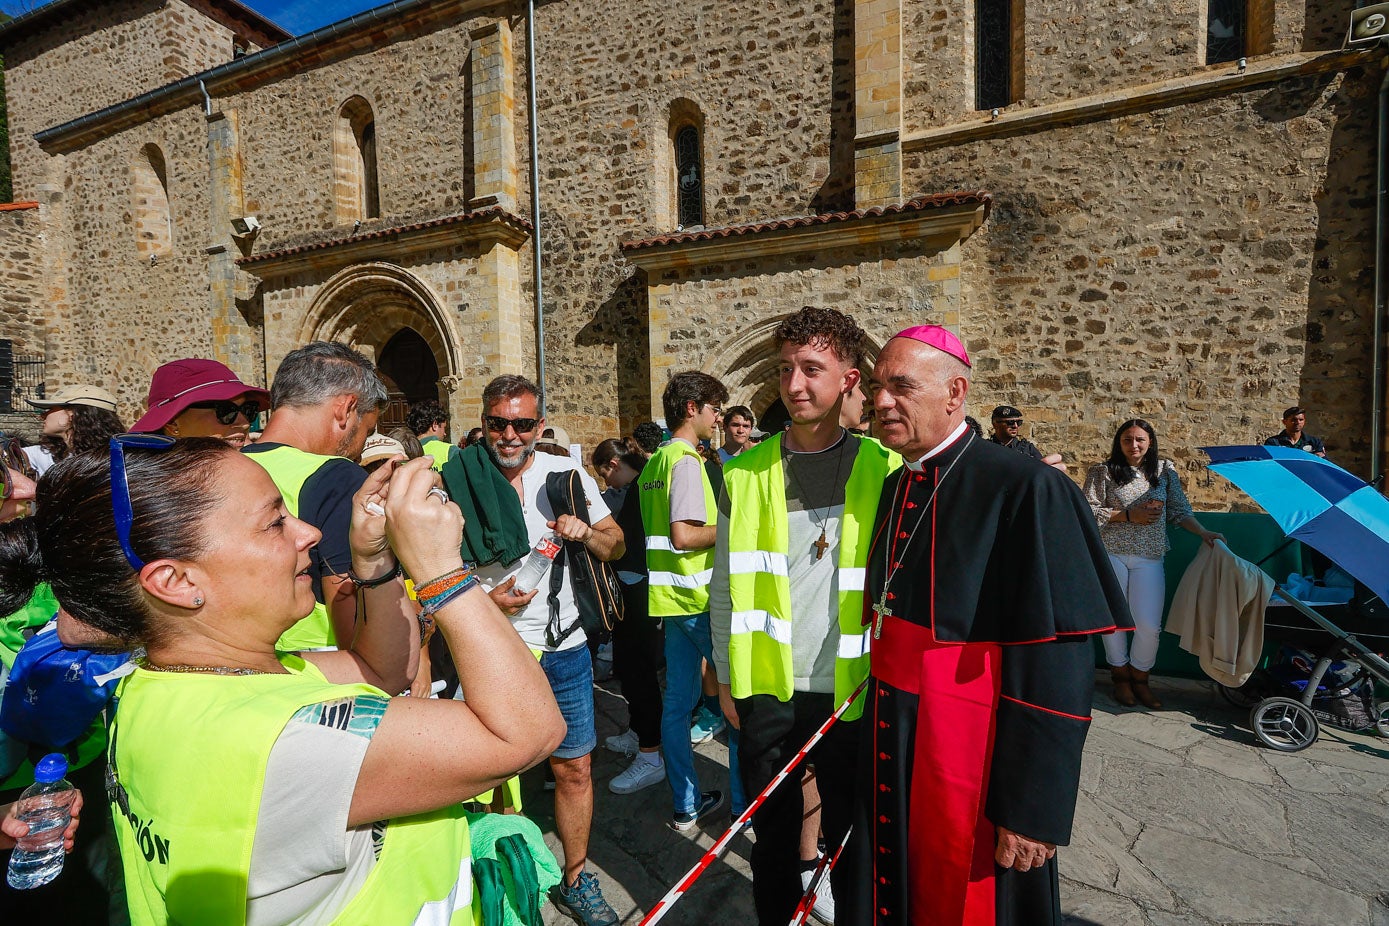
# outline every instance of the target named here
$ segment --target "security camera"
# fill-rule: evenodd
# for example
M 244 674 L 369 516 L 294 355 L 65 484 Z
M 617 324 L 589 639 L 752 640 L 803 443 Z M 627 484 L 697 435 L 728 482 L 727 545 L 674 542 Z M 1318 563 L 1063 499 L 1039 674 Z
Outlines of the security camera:
M 1346 47 L 1352 47 L 1370 45 L 1378 42 L 1384 38 L 1389 38 L 1389 3 L 1380 3 L 1352 10 L 1349 30 L 1345 43 Z
M 252 215 L 234 218 L 232 221 L 233 231 L 236 236 L 241 237 L 247 237 L 255 234 L 261 229 L 261 224 L 256 216 Z

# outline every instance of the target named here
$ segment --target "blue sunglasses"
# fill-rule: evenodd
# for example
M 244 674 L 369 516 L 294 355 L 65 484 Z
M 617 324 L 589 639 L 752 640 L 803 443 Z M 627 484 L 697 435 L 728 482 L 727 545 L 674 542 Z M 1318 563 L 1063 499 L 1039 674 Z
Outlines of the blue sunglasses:
M 110 474 L 113 510 L 117 537 L 125 557 L 135 571 L 139 572 L 147 564 L 133 551 L 130 540 L 130 533 L 134 518 L 125 463 L 125 450 L 130 449 L 158 452 L 168 451 L 175 443 L 175 439 L 167 435 L 150 433 L 126 433 L 113 436 L 110 440 Z

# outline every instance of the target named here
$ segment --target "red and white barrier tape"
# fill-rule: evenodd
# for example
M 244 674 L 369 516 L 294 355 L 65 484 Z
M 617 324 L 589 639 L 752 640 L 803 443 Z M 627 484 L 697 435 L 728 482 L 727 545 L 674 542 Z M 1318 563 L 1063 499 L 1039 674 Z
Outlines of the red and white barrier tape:
M 802 926 L 817 901 L 819 888 L 840 857 L 852 832 L 852 827 L 846 834 L 832 857 L 827 853 L 821 855 L 804 894 L 797 907 L 789 926 Z
M 821 726 L 791 760 L 771 781 L 696 864 L 648 912 L 637 926 L 651 926 L 659 921 L 715 860 L 722 856 L 738 831 L 746 824 L 772 791 L 785 780 L 831 727 L 855 701 L 868 685 L 866 678 Z

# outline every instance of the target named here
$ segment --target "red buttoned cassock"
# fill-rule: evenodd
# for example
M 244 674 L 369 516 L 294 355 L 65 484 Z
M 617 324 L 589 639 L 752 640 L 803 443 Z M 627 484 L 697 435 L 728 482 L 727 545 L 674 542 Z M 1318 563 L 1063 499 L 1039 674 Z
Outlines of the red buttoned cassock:
M 995 865 L 996 825 L 1057 846 L 1069 842 L 1094 683 L 1093 635 L 1133 626 L 1086 500 L 1071 479 L 1051 467 L 975 437 L 966 430 L 921 462 L 900 470 L 884 485 L 866 588 L 869 604 L 884 604 L 892 615 L 866 610 L 865 623 L 875 625 L 859 790 L 854 835 L 845 857 L 854 891 L 837 901 L 838 926 L 933 926 L 1060 923 L 1056 859 L 1024 874 Z

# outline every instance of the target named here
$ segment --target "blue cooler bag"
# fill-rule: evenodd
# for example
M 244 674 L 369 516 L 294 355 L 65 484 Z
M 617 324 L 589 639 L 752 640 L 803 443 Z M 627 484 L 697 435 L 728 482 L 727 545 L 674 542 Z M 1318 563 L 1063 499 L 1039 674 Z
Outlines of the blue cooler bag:
M 0 699 L 0 732 L 14 739 L 47 747 L 63 748 L 78 739 L 102 711 L 113 694 L 117 681 L 134 667 L 127 653 L 109 654 L 67 647 L 60 641 L 55 620 L 46 625 L 27 641 L 16 656 Z

